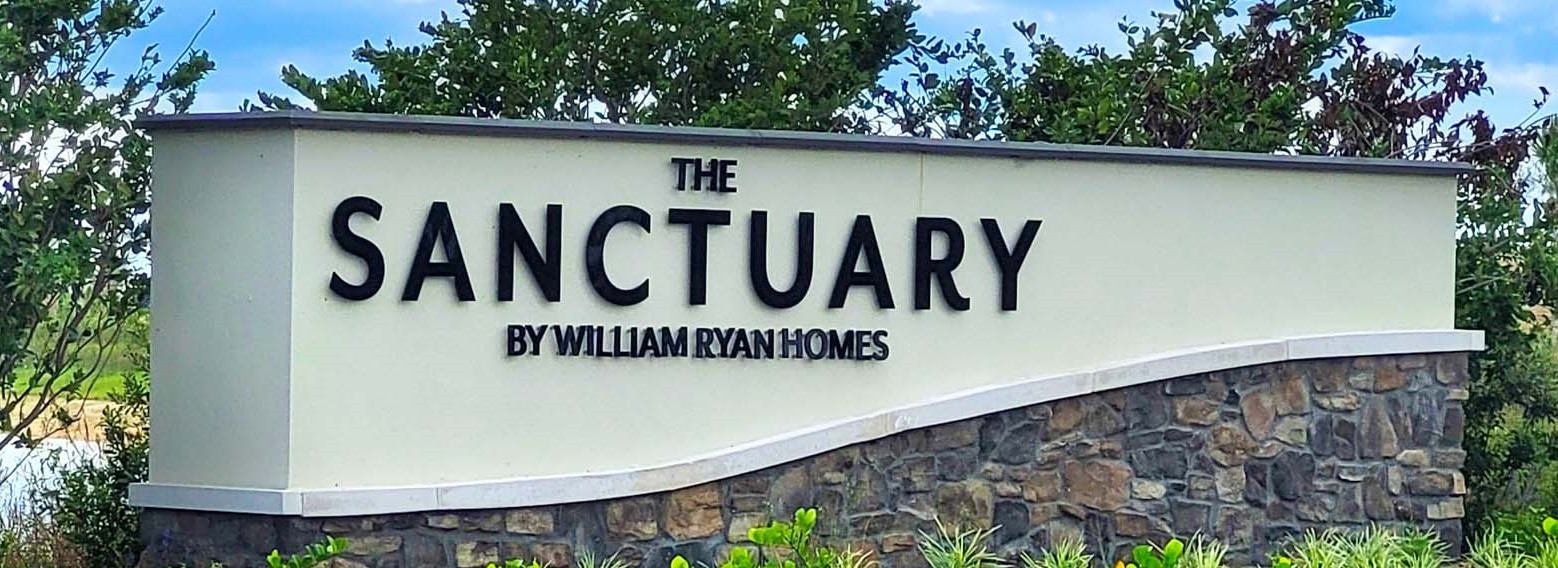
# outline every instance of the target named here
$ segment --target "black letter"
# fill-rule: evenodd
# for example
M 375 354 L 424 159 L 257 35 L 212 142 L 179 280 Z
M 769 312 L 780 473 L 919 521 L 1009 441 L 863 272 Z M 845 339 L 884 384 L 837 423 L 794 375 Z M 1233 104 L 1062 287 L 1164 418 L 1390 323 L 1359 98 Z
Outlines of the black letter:
M 512 357 L 526 354 L 527 346 L 525 341 L 526 335 L 524 326 L 516 325 L 509 325 L 507 328 L 508 344 L 507 355 Z
M 643 229 L 646 234 L 650 232 L 650 215 L 642 209 L 629 205 L 618 205 L 605 210 L 596 220 L 589 231 L 586 243 L 586 266 L 591 285 L 600 297 L 611 303 L 624 306 L 636 304 L 646 300 L 649 290 L 649 283 L 647 278 L 631 289 L 618 288 L 609 280 L 604 265 L 604 246 L 607 235 L 614 226 L 621 223 L 633 223 Z
M 755 293 L 764 304 L 774 308 L 783 309 L 793 307 L 803 300 L 807 293 L 812 280 L 814 239 L 814 213 L 804 211 L 798 215 L 797 236 L 797 253 L 795 279 L 789 289 L 781 292 L 773 288 L 767 273 L 767 211 L 754 210 L 751 215 L 749 243 L 749 276 Z
M 876 330 L 871 333 L 871 339 L 875 347 L 874 360 L 881 361 L 888 359 L 890 351 L 887 343 L 888 331 L 884 330 Z
M 853 225 L 833 288 L 829 304 L 830 309 L 843 308 L 850 287 L 865 285 L 873 286 L 878 309 L 892 309 L 894 305 L 871 219 L 868 215 L 858 215 Z M 857 272 L 855 268 L 863 251 L 865 255 L 867 267 L 866 272 Z
M 730 183 L 735 179 L 736 173 L 734 170 L 737 165 L 737 160 L 732 159 L 720 161 L 720 178 L 719 182 L 721 192 L 728 193 L 732 193 L 737 192 L 737 187 Z
M 498 301 L 512 301 L 514 282 L 514 249 L 518 248 L 533 279 L 549 302 L 560 302 L 560 274 L 562 206 L 557 204 L 549 204 L 546 209 L 546 244 L 547 252 L 544 258 L 512 204 L 502 203 L 499 210 L 497 251 L 498 257 Z
M 402 301 L 418 301 L 424 280 L 429 277 L 452 278 L 459 301 L 474 301 L 475 298 L 458 239 L 446 202 L 439 201 L 432 204 L 425 222 L 420 240 L 402 297 Z M 441 241 L 446 260 L 442 262 L 432 262 L 433 247 Z
M 696 160 L 689 158 L 672 157 L 671 161 L 677 172 L 677 180 L 675 188 L 678 191 L 686 191 L 687 172 L 689 167 L 696 168 Z
M 1024 223 L 1016 243 L 1009 250 L 1005 245 L 997 220 L 988 218 L 980 220 L 994 259 L 1002 277 L 1001 286 L 1001 308 L 1004 312 L 1017 310 L 1017 281 L 1018 273 L 1041 226 L 1043 220 L 1029 220 Z
M 336 273 L 332 273 L 330 288 L 335 294 L 347 300 L 360 301 L 368 299 L 375 295 L 382 286 L 385 274 L 385 263 L 383 255 L 379 248 L 369 240 L 352 232 L 349 226 L 350 216 L 359 213 L 365 213 L 378 221 L 382 212 L 382 205 L 371 198 L 363 196 L 354 196 L 343 200 L 335 209 L 332 220 L 332 235 L 338 246 L 344 251 L 363 260 L 366 265 L 368 273 L 363 282 L 357 285 L 349 284 Z
M 960 295 L 951 272 L 960 265 L 964 255 L 964 236 L 958 224 L 951 219 L 939 217 L 921 217 L 916 220 L 915 233 L 915 309 L 920 310 L 930 309 L 931 276 L 935 275 L 945 302 L 955 311 L 965 311 L 969 309 L 969 299 Z M 932 235 L 935 231 L 946 235 L 948 244 L 947 256 L 942 259 L 932 259 Z
M 730 212 L 725 210 L 697 209 L 687 209 L 671 208 L 669 212 L 669 224 L 687 224 L 689 238 L 688 301 L 690 305 L 706 305 L 707 255 L 708 230 L 710 225 L 730 225 Z

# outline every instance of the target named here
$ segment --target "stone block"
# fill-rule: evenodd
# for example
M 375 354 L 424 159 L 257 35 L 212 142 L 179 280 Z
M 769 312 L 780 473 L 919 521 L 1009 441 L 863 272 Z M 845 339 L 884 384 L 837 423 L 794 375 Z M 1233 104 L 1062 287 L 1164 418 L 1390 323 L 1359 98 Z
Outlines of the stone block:
M 1370 458 L 1392 458 L 1398 455 L 1401 450 L 1394 423 L 1388 414 L 1383 403 L 1368 404 L 1364 412 L 1358 449 L 1361 457 Z
M 1464 517 L 1465 513 L 1463 499 L 1459 497 L 1455 497 L 1441 501 L 1432 503 L 1427 506 L 1426 517 L 1431 520 L 1440 520 L 1459 519 Z
M 1279 419 L 1275 429 L 1275 436 L 1277 440 L 1293 446 L 1302 447 L 1307 446 L 1310 423 L 1302 417 L 1296 416 L 1289 416 Z
M 779 476 L 777 476 L 769 487 L 768 495 L 769 503 L 776 515 L 789 516 L 797 509 L 806 507 L 811 505 L 809 498 L 810 494 L 811 480 L 806 467 L 800 466 L 786 468 Z
M 993 526 L 994 508 L 994 497 L 992 488 L 988 482 L 976 480 L 946 484 L 937 489 L 935 496 L 936 500 L 936 514 L 944 522 L 952 526 L 972 528 L 987 528 Z
M 1136 499 L 1145 500 L 1156 500 L 1161 499 L 1167 494 L 1167 489 L 1163 484 L 1154 481 L 1138 479 L 1133 479 L 1131 483 L 1131 496 Z
M 902 459 L 890 469 L 888 475 L 895 482 L 900 490 L 913 493 L 930 491 L 935 487 L 937 480 L 937 473 L 935 459 L 927 456 Z
M 1112 511 L 1120 509 L 1129 501 L 1132 472 L 1130 466 L 1123 462 L 1111 460 L 1090 460 L 1066 463 L 1063 472 L 1067 498 L 1081 505 L 1103 511 Z
M 949 424 L 930 428 L 927 450 L 934 452 L 962 448 L 977 448 L 979 441 L 979 429 L 980 423 L 977 419 Z
M 1245 469 L 1241 467 L 1221 468 L 1215 476 L 1214 481 L 1218 499 L 1225 503 L 1241 503 L 1244 499 L 1246 482 Z
M 1025 464 L 1033 462 L 1039 447 L 1040 437 L 1040 429 L 1037 424 L 1030 423 L 1020 425 L 1003 435 L 995 447 L 992 459 L 1003 464 L 1016 465 Z
M 1358 410 L 1362 405 L 1362 399 L 1356 392 L 1350 391 L 1318 394 L 1313 398 L 1314 405 L 1322 409 L 1335 412 L 1348 412 Z
M 513 534 L 536 535 L 550 535 L 555 529 L 555 516 L 551 511 L 542 509 L 522 509 L 507 512 L 504 517 L 504 527 L 506 532 Z
M 1237 426 L 1226 424 L 1220 424 L 1211 428 L 1207 450 L 1209 455 L 1218 465 L 1229 466 L 1241 465 L 1249 459 L 1250 454 L 1256 447 L 1255 442 L 1247 432 Z
M 1427 467 L 1430 463 L 1430 459 L 1427 451 L 1419 449 L 1404 450 L 1396 456 L 1396 460 L 1402 465 L 1412 467 Z
M 915 550 L 917 546 L 917 539 L 915 534 L 911 533 L 893 533 L 884 535 L 880 539 L 879 551 L 885 554 L 897 552 Z
M 728 542 L 737 544 L 752 542 L 748 534 L 751 529 L 768 525 L 768 516 L 761 514 L 738 514 L 731 517 L 726 533 Z
M 1444 496 L 1464 493 L 1465 489 L 1464 480 L 1458 472 L 1435 470 L 1426 470 L 1413 473 L 1407 483 L 1409 489 L 1413 495 L 1434 496 Z
M 1291 369 L 1286 369 L 1273 384 L 1272 392 L 1275 409 L 1279 416 L 1297 415 L 1307 413 L 1310 409 L 1310 395 L 1309 390 L 1301 375 Z
M 1002 546 L 1027 534 L 1030 527 L 1030 514 L 1028 505 L 1021 501 L 1003 500 L 996 503 L 994 509 L 993 522 L 998 531 L 993 535 L 995 545 Z
M 1277 412 L 1274 396 L 1266 388 L 1260 388 L 1245 394 L 1240 403 L 1240 409 L 1246 431 L 1257 440 L 1269 439 L 1273 434 Z
M 484 511 L 482 512 L 465 513 L 460 515 L 460 529 L 466 531 L 470 531 L 496 533 L 504 530 L 504 514 L 497 511 Z
M 440 541 L 435 538 L 424 536 L 411 536 L 405 538 L 402 545 L 405 562 L 408 567 L 437 566 L 444 566 L 448 562 L 445 549 Z
M 1173 405 L 1175 422 L 1182 425 L 1201 426 L 1211 426 L 1218 421 L 1220 407 L 1216 402 L 1198 397 L 1181 397 L 1173 399 Z
M 1465 451 L 1457 449 L 1448 449 L 1435 452 L 1432 458 L 1432 466 L 1453 469 L 1460 469 L 1464 467 L 1467 455 Z
M 484 541 L 463 541 L 455 544 L 455 560 L 457 568 L 482 568 L 491 563 L 500 562 L 499 547 L 496 542 Z
M 1078 398 L 1060 400 L 1051 405 L 1052 413 L 1048 423 L 1047 433 L 1051 438 L 1068 433 L 1079 427 L 1087 414 L 1082 404 L 1082 400 Z
M 617 540 L 628 541 L 647 541 L 655 538 L 659 532 L 657 502 L 654 498 L 634 498 L 613 501 L 607 504 L 605 511 L 605 525 L 609 537 Z
M 530 559 L 548 568 L 567 568 L 573 566 L 575 557 L 573 549 L 568 543 L 547 542 L 534 545 L 530 551 Z
M 402 540 L 401 536 L 379 535 L 363 535 L 350 537 L 347 542 L 347 554 L 359 556 L 378 556 L 390 554 L 400 551 L 402 546 Z
M 720 489 L 717 484 L 711 483 L 671 492 L 665 501 L 664 527 L 667 534 L 676 539 L 696 539 L 709 537 L 723 532 L 724 526 Z

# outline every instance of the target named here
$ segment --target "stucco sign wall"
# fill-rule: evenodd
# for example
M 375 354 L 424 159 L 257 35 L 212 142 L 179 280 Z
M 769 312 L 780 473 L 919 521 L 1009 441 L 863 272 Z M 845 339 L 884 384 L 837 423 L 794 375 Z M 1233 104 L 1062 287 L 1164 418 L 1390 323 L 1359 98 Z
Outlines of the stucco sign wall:
M 155 143 L 152 480 L 134 490 L 142 505 L 308 515 L 518 506 L 634 495 L 724 478 L 900 431 L 1173 376 L 1290 359 L 1476 349 L 1481 336 L 1453 330 L 1455 165 L 858 138 L 839 136 L 296 113 L 163 118 L 149 123 Z

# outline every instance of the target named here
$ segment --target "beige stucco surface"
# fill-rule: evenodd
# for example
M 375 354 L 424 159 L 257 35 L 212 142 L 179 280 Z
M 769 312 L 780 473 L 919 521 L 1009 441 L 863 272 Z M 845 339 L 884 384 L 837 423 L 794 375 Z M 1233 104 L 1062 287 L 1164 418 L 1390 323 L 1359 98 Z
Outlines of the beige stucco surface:
M 281 489 L 288 487 L 291 345 L 291 297 L 294 135 L 288 130 L 199 134 L 160 133 L 155 144 L 152 226 L 152 375 L 157 383 L 152 393 L 152 479 L 177 479 L 183 484 Z
M 1451 329 L 1453 320 L 1454 183 L 1453 178 L 928 155 L 390 133 L 273 130 L 233 134 L 157 133 L 156 207 L 153 483 L 297 489 L 395 487 L 632 470 L 673 464 L 735 446 L 967 391 L 1185 349 L 1261 339 L 1366 331 Z M 892 355 L 885 361 L 505 358 L 504 325 L 524 323 L 889 329 Z M 521 271 L 514 303 L 495 300 L 496 213 L 500 202 L 513 203 L 538 238 L 546 203 L 564 204 L 562 303 L 544 303 Z M 747 278 L 747 221 L 750 210 L 768 210 L 774 281 L 790 278 L 795 213 L 816 212 L 816 274 L 806 300 L 791 310 L 770 310 L 753 297 Z M 973 309 L 954 313 L 933 294 L 933 310 L 913 310 L 913 220 L 918 215 L 950 216 L 961 223 L 969 246 L 956 280 Z M 432 201 L 449 201 L 478 301 L 459 303 L 447 281 L 429 280 L 418 303 L 398 300 L 424 218 Z M 327 289 L 332 271 L 357 281 L 361 263 L 337 249 L 328 232 L 335 204 L 352 195 L 368 195 L 385 205 L 381 221 L 358 217 L 352 227 L 381 246 L 389 264 L 384 290 L 365 302 L 345 302 Z M 591 291 L 584 272 L 584 235 L 597 213 L 615 204 L 637 204 L 653 216 L 650 234 L 622 225 L 607 244 L 607 267 L 620 284 L 650 278 L 650 300 L 633 307 L 610 306 Z M 878 311 L 865 288 L 853 292 L 845 309 L 827 310 L 828 295 L 853 217 L 872 214 L 897 309 Z M 1019 311 L 999 311 L 997 274 L 977 224 L 980 217 L 997 217 L 1011 239 L 1024 218 L 1044 221 L 1022 273 Z M 708 305 L 686 305 L 686 230 L 665 223 L 670 207 L 728 208 L 734 224 L 711 232 Z M 740 159 L 734 195 L 674 192 L 672 156 Z

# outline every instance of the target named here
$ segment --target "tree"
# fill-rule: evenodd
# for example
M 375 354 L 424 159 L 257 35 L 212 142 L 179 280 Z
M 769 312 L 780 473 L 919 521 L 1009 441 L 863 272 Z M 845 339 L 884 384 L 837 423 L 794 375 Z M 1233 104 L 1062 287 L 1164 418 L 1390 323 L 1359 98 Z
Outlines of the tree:
M 1443 59 L 1417 53 L 1400 56 L 1373 51 L 1353 26 L 1394 13 L 1386 0 L 1294 0 L 1254 2 L 1239 26 L 1228 25 L 1239 14 L 1232 0 L 1177 0 L 1174 12 L 1154 13 L 1152 25 L 1120 23 L 1129 49 L 1117 55 L 1095 45 L 1070 51 L 1022 21 L 1013 26 L 1029 41 L 1027 61 L 1009 50 L 993 54 L 976 32 L 959 45 L 924 43 L 910 48 L 910 76 L 895 88 L 878 90 L 875 98 L 893 130 L 919 135 L 1196 149 L 1465 161 L 1478 170 L 1459 179 L 1457 327 L 1485 330 L 1489 349 L 1471 359 L 1472 385 L 1465 418 L 1470 519 L 1474 524 L 1489 514 L 1539 504 L 1558 514 L 1558 369 L 1553 350 L 1553 307 L 1558 287 L 1558 207 L 1551 178 L 1541 178 L 1536 171 L 1558 172 L 1558 125 L 1551 116 L 1537 118 L 1546 102 L 1546 89 L 1539 92 L 1532 119 L 1501 132 L 1485 113 L 1460 111 L 1469 98 L 1490 92 L 1482 62 L 1472 59 Z
M 860 115 L 847 112 L 913 38 L 912 5 L 899 0 L 879 4 L 862 0 L 460 0 L 461 16 L 421 25 L 430 42 L 425 46 L 401 47 L 387 41 L 382 49 L 366 43 L 353 56 L 369 66 L 376 81 L 354 71 L 320 81 L 289 66 L 282 71 L 283 81 L 318 109 L 491 117 L 863 132 L 868 126 Z M 284 98 L 262 93 L 258 98 L 265 108 L 289 108 L 295 104 Z
M 1119 54 L 1098 46 L 1067 48 L 1023 21 L 1013 26 L 1027 41 L 1027 53 L 991 50 L 976 29 L 961 43 L 920 36 L 908 20 L 913 8 L 894 2 L 877 9 L 864 2 L 791 2 L 786 16 L 767 16 L 777 3 L 758 0 L 698 3 L 620 0 L 535 2 L 464 0 L 464 19 L 423 27 L 434 40 L 427 48 L 364 47 L 355 53 L 379 78 L 351 73 L 321 82 L 288 68 L 283 79 L 321 109 L 871 132 L 895 135 L 1461 161 L 1478 168 L 1460 179 L 1457 326 L 1486 331 L 1490 349 L 1473 357 L 1471 399 L 1465 404 L 1471 517 L 1529 502 L 1546 482 L 1550 507 L 1558 508 L 1558 436 L 1542 435 L 1558 431 L 1558 371 L 1550 328 L 1558 271 L 1554 188 L 1541 183 L 1533 156 L 1545 156 L 1549 172 L 1558 170 L 1558 135 L 1549 134 L 1552 117 L 1533 118 L 1501 131 L 1483 111 L 1464 112 L 1470 98 L 1490 93 L 1482 61 L 1375 52 L 1354 27 L 1395 13 L 1389 0 L 1176 0 L 1174 11 L 1152 14 L 1149 23 L 1120 22 L 1127 48 Z M 898 60 L 906 76 L 895 85 L 877 83 L 883 68 Z M 270 108 L 292 106 L 285 99 L 263 94 L 260 102 Z M 778 28 L 772 37 L 745 37 Z
M 103 68 L 107 54 L 162 13 L 150 0 L 16 0 L 0 3 L 0 381 L 0 446 L 34 444 L 35 426 L 48 419 L 61 428 L 75 419 L 61 402 L 83 394 L 120 342 L 121 334 L 143 332 L 146 326 L 150 146 L 146 137 L 132 128 L 131 119 L 155 111 L 185 112 L 192 103 L 198 81 L 214 67 L 205 53 L 186 47 L 172 62 L 164 62 L 153 45 L 141 52 L 137 65 L 119 77 Z M 138 550 L 136 511 L 129 506 L 126 489 L 145 475 L 145 382 L 131 380 L 131 390 L 115 400 L 126 406 L 110 411 L 105 461 L 61 472 L 63 482 L 36 504 L 84 555 L 85 566 L 122 567 Z M 3 471 L 0 483 L 14 472 Z
M 148 0 L 18 0 L 0 3 L 0 221 L 0 380 L 0 445 L 34 442 L 28 428 L 48 415 L 65 424 L 73 418 L 56 403 L 80 393 L 109 355 L 123 325 L 146 305 L 147 210 L 149 201 L 149 143 L 130 126 L 132 118 L 158 109 L 184 112 L 193 100 L 196 84 L 213 66 L 204 52 L 186 48 L 175 61 L 165 64 L 153 47 L 142 52 L 138 66 L 119 78 L 102 67 L 108 51 L 161 14 Z

